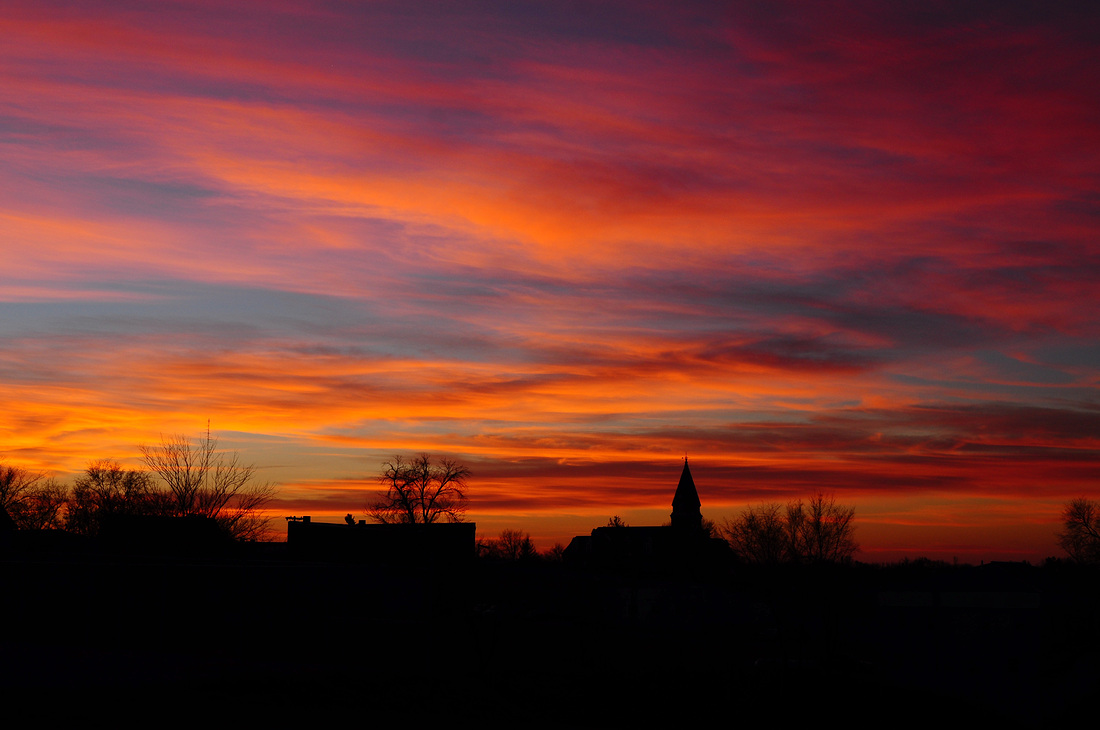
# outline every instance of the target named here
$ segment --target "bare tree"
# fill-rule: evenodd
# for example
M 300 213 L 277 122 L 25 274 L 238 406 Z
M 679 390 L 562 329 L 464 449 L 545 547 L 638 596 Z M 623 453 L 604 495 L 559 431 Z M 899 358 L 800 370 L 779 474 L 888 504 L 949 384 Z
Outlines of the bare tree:
M 476 547 L 478 558 L 486 558 L 494 560 L 515 561 L 527 561 L 541 557 L 535 547 L 530 535 L 519 530 L 504 529 L 497 539 L 478 539 Z M 556 547 L 563 551 L 565 550 L 560 545 Z
M 30 471 L 24 468 L 0 464 L 0 505 L 8 514 L 18 529 L 52 529 L 62 527 L 67 490 L 43 473 Z
M 537 552 L 529 534 L 516 530 L 507 529 L 502 531 L 496 544 L 497 553 L 502 559 L 515 561 L 522 560 L 529 560 L 538 556 Z
M 789 502 L 785 509 L 779 504 L 766 504 L 748 508 L 733 520 L 727 520 L 720 530 L 735 552 L 745 560 L 758 563 L 801 562 L 847 562 L 858 549 L 854 536 L 854 508 L 837 505 L 833 497 L 818 493 L 806 503 L 801 500 Z
M 167 515 L 173 512 L 173 504 L 167 493 L 157 490 L 153 477 L 147 472 L 140 470 L 124 469 L 118 462 L 107 460 L 98 460 L 89 463 L 83 475 L 76 479 L 69 500 L 65 526 L 71 531 L 80 534 L 95 535 L 100 533 L 103 521 L 119 515 Z
M 62 529 L 65 524 L 66 507 L 68 502 L 69 494 L 67 487 L 59 483 L 53 478 L 47 478 L 36 484 L 24 502 L 23 526 L 28 529 Z
M 789 539 L 781 505 L 772 503 L 747 508 L 735 519 L 727 519 L 720 530 L 736 554 L 746 561 L 759 563 L 778 563 L 786 558 Z
M 54 529 L 62 526 L 67 495 L 67 490 L 51 478 L 40 472 L 34 472 L 24 468 L 0 464 L 0 503 L 18 529 Z
M 260 539 L 265 536 L 267 526 L 262 510 L 274 496 L 273 485 L 255 482 L 256 466 L 242 463 L 237 452 L 218 451 L 218 441 L 207 429 L 206 435 L 195 442 L 183 435 L 163 437 L 159 445 L 140 447 L 145 465 L 163 481 L 168 490 L 171 513 L 178 516 L 199 515 L 214 519 L 227 534 L 238 540 Z
M 804 560 L 811 562 L 847 562 L 858 549 L 854 536 L 854 508 L 837 505 L 833 497 L 819 493 L 812 497 L 804 508 L 801 500 L 794 506 L 788 505 L 788 526 L 798 525 L 795 537 L 798 555 Z
M 17 505 L 35 484 L 45 478 L 45 474 L 38 472 L 32 472 L 24 468 L 0 464 L 0 506 L 10 511 L 13 506 Z
M 441 459 L 434 465 L 429 455 L 423 454 L 406 463 L 400 455 L 383 465 L 383 471 L 379 478 L 384 490 L 379 499 L 367 507 L 367 514 L 379 523 L 431 524 L 441 520 L 460 523 L 467 507 L 466 481 L 469 476 L 469 469 L 451 459 Z
M 1082 563 L 1100 563 L 1100 502 L 1081 497 L 1070 501 L 1063 510 L 1063 530 L 1058 533 L 1058 544 L 1075 560 Z
M 479 558 L 493 558 L 497 556 L 497 541 L 492 539 L 477 538 L 475 542 L 475 555 Z

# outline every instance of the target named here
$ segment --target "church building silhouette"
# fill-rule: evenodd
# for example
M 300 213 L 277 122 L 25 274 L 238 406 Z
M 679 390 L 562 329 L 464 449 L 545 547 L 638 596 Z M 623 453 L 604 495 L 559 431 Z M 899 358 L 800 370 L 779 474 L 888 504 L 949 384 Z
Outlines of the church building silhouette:
M 590 535 L 574 537 L 565 551 L 564 559 L 570 563 L 597 566 L 617 566 L 689 563 L 712 559 L 728 553 L 728 546 L 724 540 L 711 537 L 704 528 L 698 491 L 685 456 L 683 468 L 672 502 L 671 523 L 661 526 L 632 526 L 613 524 L 593 529 Z

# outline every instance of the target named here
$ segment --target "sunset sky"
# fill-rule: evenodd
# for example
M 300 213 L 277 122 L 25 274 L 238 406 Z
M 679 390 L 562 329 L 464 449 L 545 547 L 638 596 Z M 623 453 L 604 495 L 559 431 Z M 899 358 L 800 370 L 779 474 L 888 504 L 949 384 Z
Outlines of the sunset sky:
M 457 458 L 472 469 L 470 515 L 484 537 L 516 527 L 546 547 L 620 516 L 633 525 L 663 523 L 686 454 L 708 518 L 730 517 L 747 505 L 827 492 L 856 507 L 860 558 L 1037 559 L 1058 554 L 1054 536 L 1064 501 L 1100 492 L 1100 11 L 1080 3 L 482 2 L 11 2 L 0 8 L 0 397 L 0 459 L 69 480 L 94 458 L 139 465 L 138 445 L 210 429 L 280 487 L 272 515 L 361 516 L 384 458 L 425 452 Z

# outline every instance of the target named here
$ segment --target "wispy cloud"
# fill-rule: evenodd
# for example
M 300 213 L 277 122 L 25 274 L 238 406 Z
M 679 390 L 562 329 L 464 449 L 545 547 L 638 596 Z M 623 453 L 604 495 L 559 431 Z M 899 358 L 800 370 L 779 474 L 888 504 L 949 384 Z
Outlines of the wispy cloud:
M 0 291 L 1 457 L 69 474 L 96 457 L 135 458 L 137 444 L 213 422 L 252 455 L 293 454 L 269 470 L 287 508 L 338 513 L 386 455 L 415 451 L 446 452 L 474 466 L 476 507 L 489 520 L 515 515 L 566 534 L 612 505 L 660 511 L 682 455 L 700 458 L 703 501 L 727 507 L 824 488 L 856 501 L 880 527 L 900 519 L 906 498 L 954 506 L 973 496 L 1008 506 L 994 533 L 1030 513 L 1016 502 L 1090 493 L 1096 458 L 1098 261 L 1097 12 L 1027 3 L 929 8 L 850 2 L 826 9 L 782 4 L 600 5 L 573 13 L 551 3 L 309 5 L 178 2 L 148 13 L 122 3 L 50 4 L 10 3 L 0 24 L 0 244 L 5 255 Z M 951 520 L 922 501 L 922 530 Z

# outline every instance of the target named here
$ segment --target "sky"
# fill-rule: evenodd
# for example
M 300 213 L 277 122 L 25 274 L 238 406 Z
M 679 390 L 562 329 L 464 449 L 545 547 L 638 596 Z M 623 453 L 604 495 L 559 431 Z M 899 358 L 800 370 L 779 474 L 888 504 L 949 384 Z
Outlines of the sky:
M 544 548 L 622 516 L 629 524 L 662 524 L 687 455 L 706 517 L 720 521 L 751 505 L 827 493 L 855 509 L 860 559 L 1038 559 L 1059 553 L 1054 537 L 1064 502 L 1100 494 L 1100 11 L 1080 3 L 489 2 L 8 2 L 0 10 L 0 329 L 0 459 L 70 480 L 95 458 L 139 466 L 139 445 L 209 429 L 279 488 L 271 515 L 362 516 L 385 459 L 424 453 L 457 459 L 471 468 L 469 515 L 483 536 L 521 528 Z

